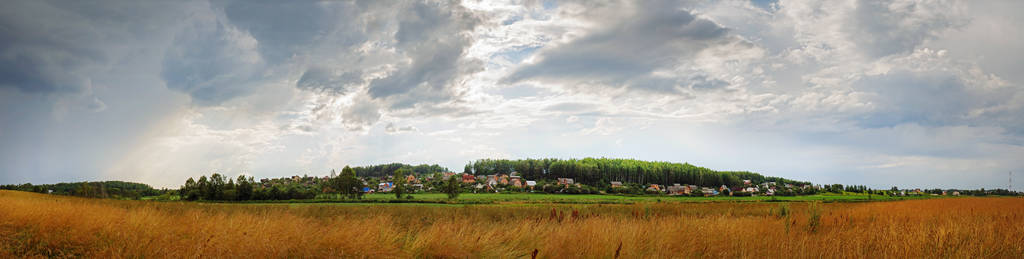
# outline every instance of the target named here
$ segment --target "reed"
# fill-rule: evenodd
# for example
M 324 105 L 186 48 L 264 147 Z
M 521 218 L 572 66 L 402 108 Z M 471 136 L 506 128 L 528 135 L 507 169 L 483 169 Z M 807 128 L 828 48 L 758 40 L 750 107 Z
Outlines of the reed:
M 809 204 L 800 202 L 787 204 L 785 218 L 771 212 L 777 203 L 658 203 L 599 205 L 518 204 L 469 206 L 285 204 L 270 205 L 127 201 L 76 198 L 0 190 L 0 258 L 21 257 L 110 257 L 186 258 L 203 257 L 351 257 L 520 258 L 524 257 L 551 258 L 726 257 L 730 258 L 907 257 L 919 258 L 951 257 L 1024 258 L 1024 198 L 969 198 L 914 200 L 894 202 Z

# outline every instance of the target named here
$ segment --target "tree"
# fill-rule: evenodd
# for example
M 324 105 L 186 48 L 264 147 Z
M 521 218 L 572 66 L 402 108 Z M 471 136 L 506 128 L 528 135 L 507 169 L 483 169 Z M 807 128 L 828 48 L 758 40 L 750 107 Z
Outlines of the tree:
M 352 168 L 347 166 L 341 170 L 341 174 L 331 180 L 332 186 L 339 191 L 342 196 L 352 199 L 361 198 L 362 194 L 363 184 L 361 180 L 356 177 L 355 172 Z
M 87 182 L 82 182 L 75 194 L 79 195 L 77 196 L 88 197 L 92 197 L 96 194 L 92 186 Z
M 243 175 L 239 175 L 237 179 L 237 200 L 248 200 L 252 199 L 253 191 L 252 178 L 247 178 Z
M 224 198 L 223 194 L 227 184 L 224 176 L 218 173 L 213 173 L 210 178 L 209 189 L 210 190 L 207 195 L 206 199 L 211 200 L 223 200 Z
M 196 186 L 199 191 L 198 193 L 199 195 L 198 199 L 207 199 L 208 196 L 211 191 L 209 181 L 206 176 L 201 176 L 197 182 L 197 186 Z
M 186 200 L 193 201 L 198 200 L 200 196 L 200 191 L 198 190 L 198 186 L 196 182 L 190 176 L 187 180 L 184 187 L 178 192 L 181 198 Z
M 446 193 L 449 199 L 455 199 L 460 194 L 461 190 L 461 181 L 457 175 L 452 175 L 442 184 L 441 188 L 442 192 Z
M 392 190 L 397 198 L 400 199 L 406 192 L 406 174 L 411 173 L 410 169 L 402 168 L 395 171 L 393 182 L 393 186 Z

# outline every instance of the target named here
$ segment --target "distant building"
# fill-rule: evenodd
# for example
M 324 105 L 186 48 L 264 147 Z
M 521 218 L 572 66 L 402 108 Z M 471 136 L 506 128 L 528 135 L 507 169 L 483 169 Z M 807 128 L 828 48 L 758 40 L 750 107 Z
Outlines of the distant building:
M 474 183 L 475 181 L 475 176 L 470 174 L 463 174 L 462 177 L 462 182 L 465 183 Z
M 620 181 L 611 181 L 610 184 L 612 188 L 618 188 L 623 186 L 622 182 Z
M 704 187 L 700 189 L 700 191 L 705 197 L 710 196 L 715 196 L 719 194 L 719 192 L 712 188 Z
M 667 189 L 669 195 L 682 195 L 689 194 L 690 192 L 688 186 L 684 186 L 679 184 L 674 184 L 671 186 L 669 186 L 665 189 Z
M 662 192 L 662 191 L 661 187 L 657 184 L 652 184 L 647 188 L 646 189 L 647 191 L 658 192 Z
M 383 192 L 391 192 L 393 188 L 394 187 L 392 182 L 383 182 L 378 184 L 378 191 Z
M 532 189 L 537 185 L 536 181 L 526 181 L 526 186 Z
M 572 178 L 558 178 L 557 181 L 559 185 L 566 185 L 566 186 L 570 185 L 575 184 L 574 179 Z

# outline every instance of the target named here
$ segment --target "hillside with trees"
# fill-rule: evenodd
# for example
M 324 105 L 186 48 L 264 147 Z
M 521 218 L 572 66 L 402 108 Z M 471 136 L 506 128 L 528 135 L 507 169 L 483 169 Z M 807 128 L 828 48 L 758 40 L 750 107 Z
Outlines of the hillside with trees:
M 359 177 L 367 177 L 380 178 L 394 175 L 398 169 L 406 168 L 414 174 L 417 175 L 431 175 L 435 173 L 449 172 L 448 168 L 442 167 L 436 164 L 432 165 L 422 164 L 418 165 L 414 165 L 399 163 L 391 163 L 387 164 L 351 167 Z
M 526 179 L 553 180 L 560 178 L 574 178 L 577 183 L 594 186 L 605 186 L 612 181 L 619 181 L 628 183 L 669 185 L 675 183 L 686 183 L 701 186 L 739 186 L 743 180 L 751 180 L 753 184 L 768 182 L 797 185 L 810 184 L 809 182 L 798 181 L 777 177 L 764 176 L 760 174 L 746 171 L 718 171 L 685 163 L 678 163 L 629 159 L 595 158 L 573 159 L 561 159 L 547 158 L 545 159 L 525 159 L 517 160 L 495 159 L 481 159 L 467 164 L 464 168 L 463 173 L 476 175 L 509 174 L 514 171 Z
M 107 198 L 139 198 L 145 196 L 152 196 L 159 195 L 167 191 L 165 190 L 157 190 L 146 184 L 120 181 L 103 181 L 99 182 L 80 182 L 49 184 L 34 185 L 30 183 L 15 185 L 0 185 L 0 189 L 24 191 L 42 193 L 46 193 L 84 197 Z

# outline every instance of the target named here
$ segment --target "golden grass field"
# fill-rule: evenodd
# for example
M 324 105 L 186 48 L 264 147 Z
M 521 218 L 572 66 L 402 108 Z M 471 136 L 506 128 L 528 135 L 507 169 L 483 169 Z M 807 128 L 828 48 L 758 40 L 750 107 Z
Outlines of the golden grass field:
M 918 258 L 972 257 L 993 258 L 1024 258 L 1024 198 L 957 198 L 861 203 L 772 203 L 768 202 L 654 203 L 623 205 L 574 205 L 516 204 L 459 206 L 288 204 L 271 205 L 125 201 L 79 198 L 0 190 L 0 258 L 21 257 L 136 257 L 161 258 L 230 257 L 375 257 L 530 258 L 536 250 L 537 258 L 649 258 L 653 257 L 780 258 L 877 258 L 881 257 Z M 810 217 L 814 206 L 821 213 L 818 227 Z M 783 206 L 788 208 L 788 215 L 780 215 Z

